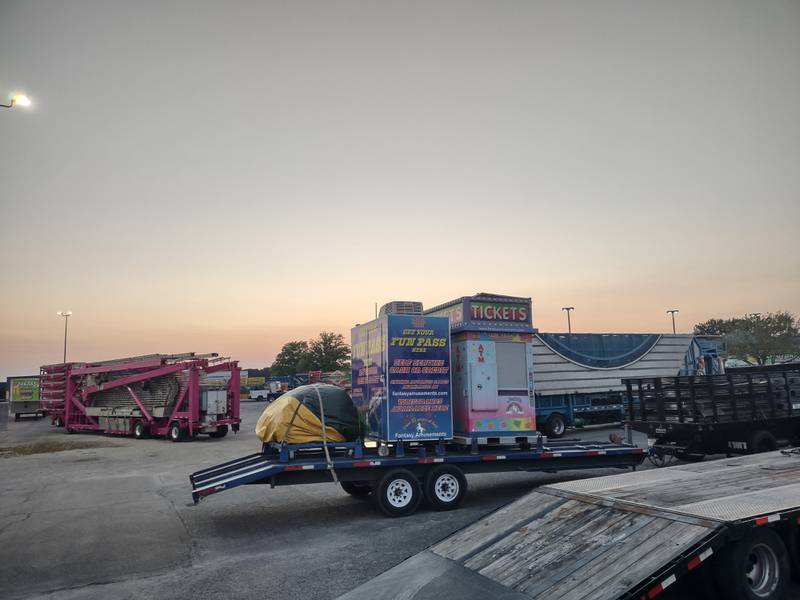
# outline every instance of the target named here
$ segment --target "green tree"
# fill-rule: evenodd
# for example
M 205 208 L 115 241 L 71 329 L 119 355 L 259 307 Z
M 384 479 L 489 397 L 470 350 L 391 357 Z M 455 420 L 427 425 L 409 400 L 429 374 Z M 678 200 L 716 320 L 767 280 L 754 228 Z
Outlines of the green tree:
M 342 335 L 329 332 L 321 332 L 318 337 L 310 342 L 308 355 L 309 359 L 309 366 L 310 370 L 331 371 L 346 369 L 350 356 L 350 348 L 346 343 Z
M 729 354 L 752 364 L 763 365 L 785 358 L 796 358 L 800 353 L 800 325 L 794 315 L 786 311 L 765 314 L 755 313 L 729 319 L 712 319 L 695 325 L 694 332 L 698 335 L 722 335 Z
M 290 375 L 309 370 L 309 344 L 305 341 L 293 341 L 285 343 L 275 360 L 269 369 L 270 375 Z

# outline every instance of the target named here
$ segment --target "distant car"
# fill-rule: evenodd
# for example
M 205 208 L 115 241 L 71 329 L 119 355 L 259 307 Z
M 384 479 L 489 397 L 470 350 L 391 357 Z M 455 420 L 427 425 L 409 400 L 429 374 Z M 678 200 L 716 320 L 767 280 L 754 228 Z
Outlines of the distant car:
M 250 390 L 249 397 L 251 400 L 262 401 L 271 401 L 282 395 L 283 391 L 280 382 L 267 382 L 266 387 L 263 388 Z

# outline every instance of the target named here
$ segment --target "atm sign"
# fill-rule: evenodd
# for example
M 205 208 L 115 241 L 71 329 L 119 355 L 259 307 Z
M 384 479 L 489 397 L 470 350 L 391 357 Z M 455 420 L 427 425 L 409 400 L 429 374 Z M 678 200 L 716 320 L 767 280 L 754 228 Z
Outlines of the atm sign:
M 528 306 L 521 304 L 489 303 L 473 302 L 470 305 L 470 319 L 476 321 L 497 321 L 520 322 L 528 322 L 529 316 L 529 310 Z

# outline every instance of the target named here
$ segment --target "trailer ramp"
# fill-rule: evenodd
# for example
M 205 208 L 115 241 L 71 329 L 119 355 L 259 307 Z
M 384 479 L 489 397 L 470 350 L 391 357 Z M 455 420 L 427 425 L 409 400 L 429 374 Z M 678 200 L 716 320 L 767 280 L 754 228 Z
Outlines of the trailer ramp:
M 426 600 L 465 600 L 491 597 L 512 600 L 613 600 L 621 598 L 653 598 L 687 572 L 695 568 L 722 546 L 728 533 L 736 526 L 756 526 L 795 515 L 800 503 L 800 457 L 776 453 L 575 481 L 543 487 L 460 531 L 342 597 L 354 598 Z

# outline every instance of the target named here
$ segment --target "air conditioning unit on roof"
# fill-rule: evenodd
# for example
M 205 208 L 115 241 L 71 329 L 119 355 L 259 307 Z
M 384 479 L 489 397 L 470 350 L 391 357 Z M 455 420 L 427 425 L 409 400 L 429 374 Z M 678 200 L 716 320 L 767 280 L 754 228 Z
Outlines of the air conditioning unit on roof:
M 421 302 L 411 301 L 392 301 L 382 306 L 379 312 L 379 316 L 383 316 L 396 314 L 409 315 L 423 315 L 423 305 Z

